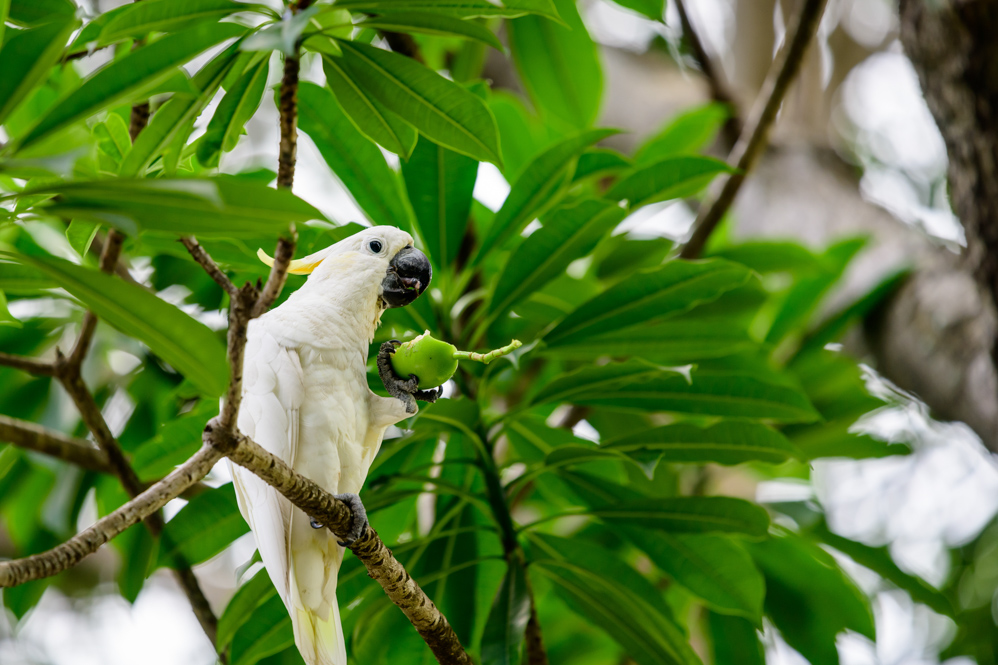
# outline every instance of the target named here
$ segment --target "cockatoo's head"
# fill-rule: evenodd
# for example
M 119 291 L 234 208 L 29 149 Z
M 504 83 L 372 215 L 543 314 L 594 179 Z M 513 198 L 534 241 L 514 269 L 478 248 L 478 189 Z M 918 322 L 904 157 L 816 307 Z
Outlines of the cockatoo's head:
M 309 256 L 291 262 L 288 273 L 310 275 L 309 283 L 334 280 L 340 285 L 350 281 L 357 290 L 377 289 L 379 296 L 385 307 L 401 307 L 410 304 L 427 288 L 432 276 L 431 266 L 426 256 L 413 246 L 412 235 L 391 226 L 376 226 L 361 231 Z M 274 262 L 260 249 L 259 257 L 271 266 Z

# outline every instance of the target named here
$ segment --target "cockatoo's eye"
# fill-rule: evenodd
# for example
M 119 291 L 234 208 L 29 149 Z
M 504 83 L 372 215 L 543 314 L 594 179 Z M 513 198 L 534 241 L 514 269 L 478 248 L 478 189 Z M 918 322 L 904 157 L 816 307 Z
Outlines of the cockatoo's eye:
M 375 255 L 381 252 L 383 248 L 382 242 L 378 240 L 372 240 L 369 244 L 369 248 Z

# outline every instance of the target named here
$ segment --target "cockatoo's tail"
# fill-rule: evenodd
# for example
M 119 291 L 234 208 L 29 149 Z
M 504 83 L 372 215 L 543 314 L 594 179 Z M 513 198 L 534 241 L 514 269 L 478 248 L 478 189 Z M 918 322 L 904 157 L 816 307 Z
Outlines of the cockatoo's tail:
M 521 346 L 520 340 L 514 340 L 508 345 L 484 354 L 459 350 L 452 344 L 433 338 L 428 330 L 423 334 L 400 346 L 391 358 L 392 367 L 397 375 L 404 378 L 413 375 L 418 377 L 418 388 L 423 390 L 441 385 L 451 378 L 457 370 L 458 359 L 469 359 L 487 364 Z

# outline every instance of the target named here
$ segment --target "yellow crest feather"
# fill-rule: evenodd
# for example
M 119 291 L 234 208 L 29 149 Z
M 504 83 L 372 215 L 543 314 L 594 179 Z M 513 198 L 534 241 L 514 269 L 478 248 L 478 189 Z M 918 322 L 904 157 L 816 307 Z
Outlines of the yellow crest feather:
M 287 272 L 291 274 L 302 275 L 307 275 L 314 271 L 317 266 L 321 263 L 321 259 L 309 261 L 306 259 L 297 259 L 291 261 Z M 259 248 L 257 254 L 258 258 L 269 267 L 273 267 L 274 259 L 267 254 L 262 248 Z

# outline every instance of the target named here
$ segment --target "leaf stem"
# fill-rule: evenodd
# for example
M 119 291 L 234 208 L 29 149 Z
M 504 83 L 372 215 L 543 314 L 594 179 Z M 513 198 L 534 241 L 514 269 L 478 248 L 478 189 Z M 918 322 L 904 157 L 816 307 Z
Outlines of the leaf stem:
M 522 346 L 522 343 L 518 340 L 514 339 L 507 345 L 484 354 L 466 351 L 454 351 L 453 358 L 474 360 L 483 363 L 487 365 L 495 359 L 505 355 Z

